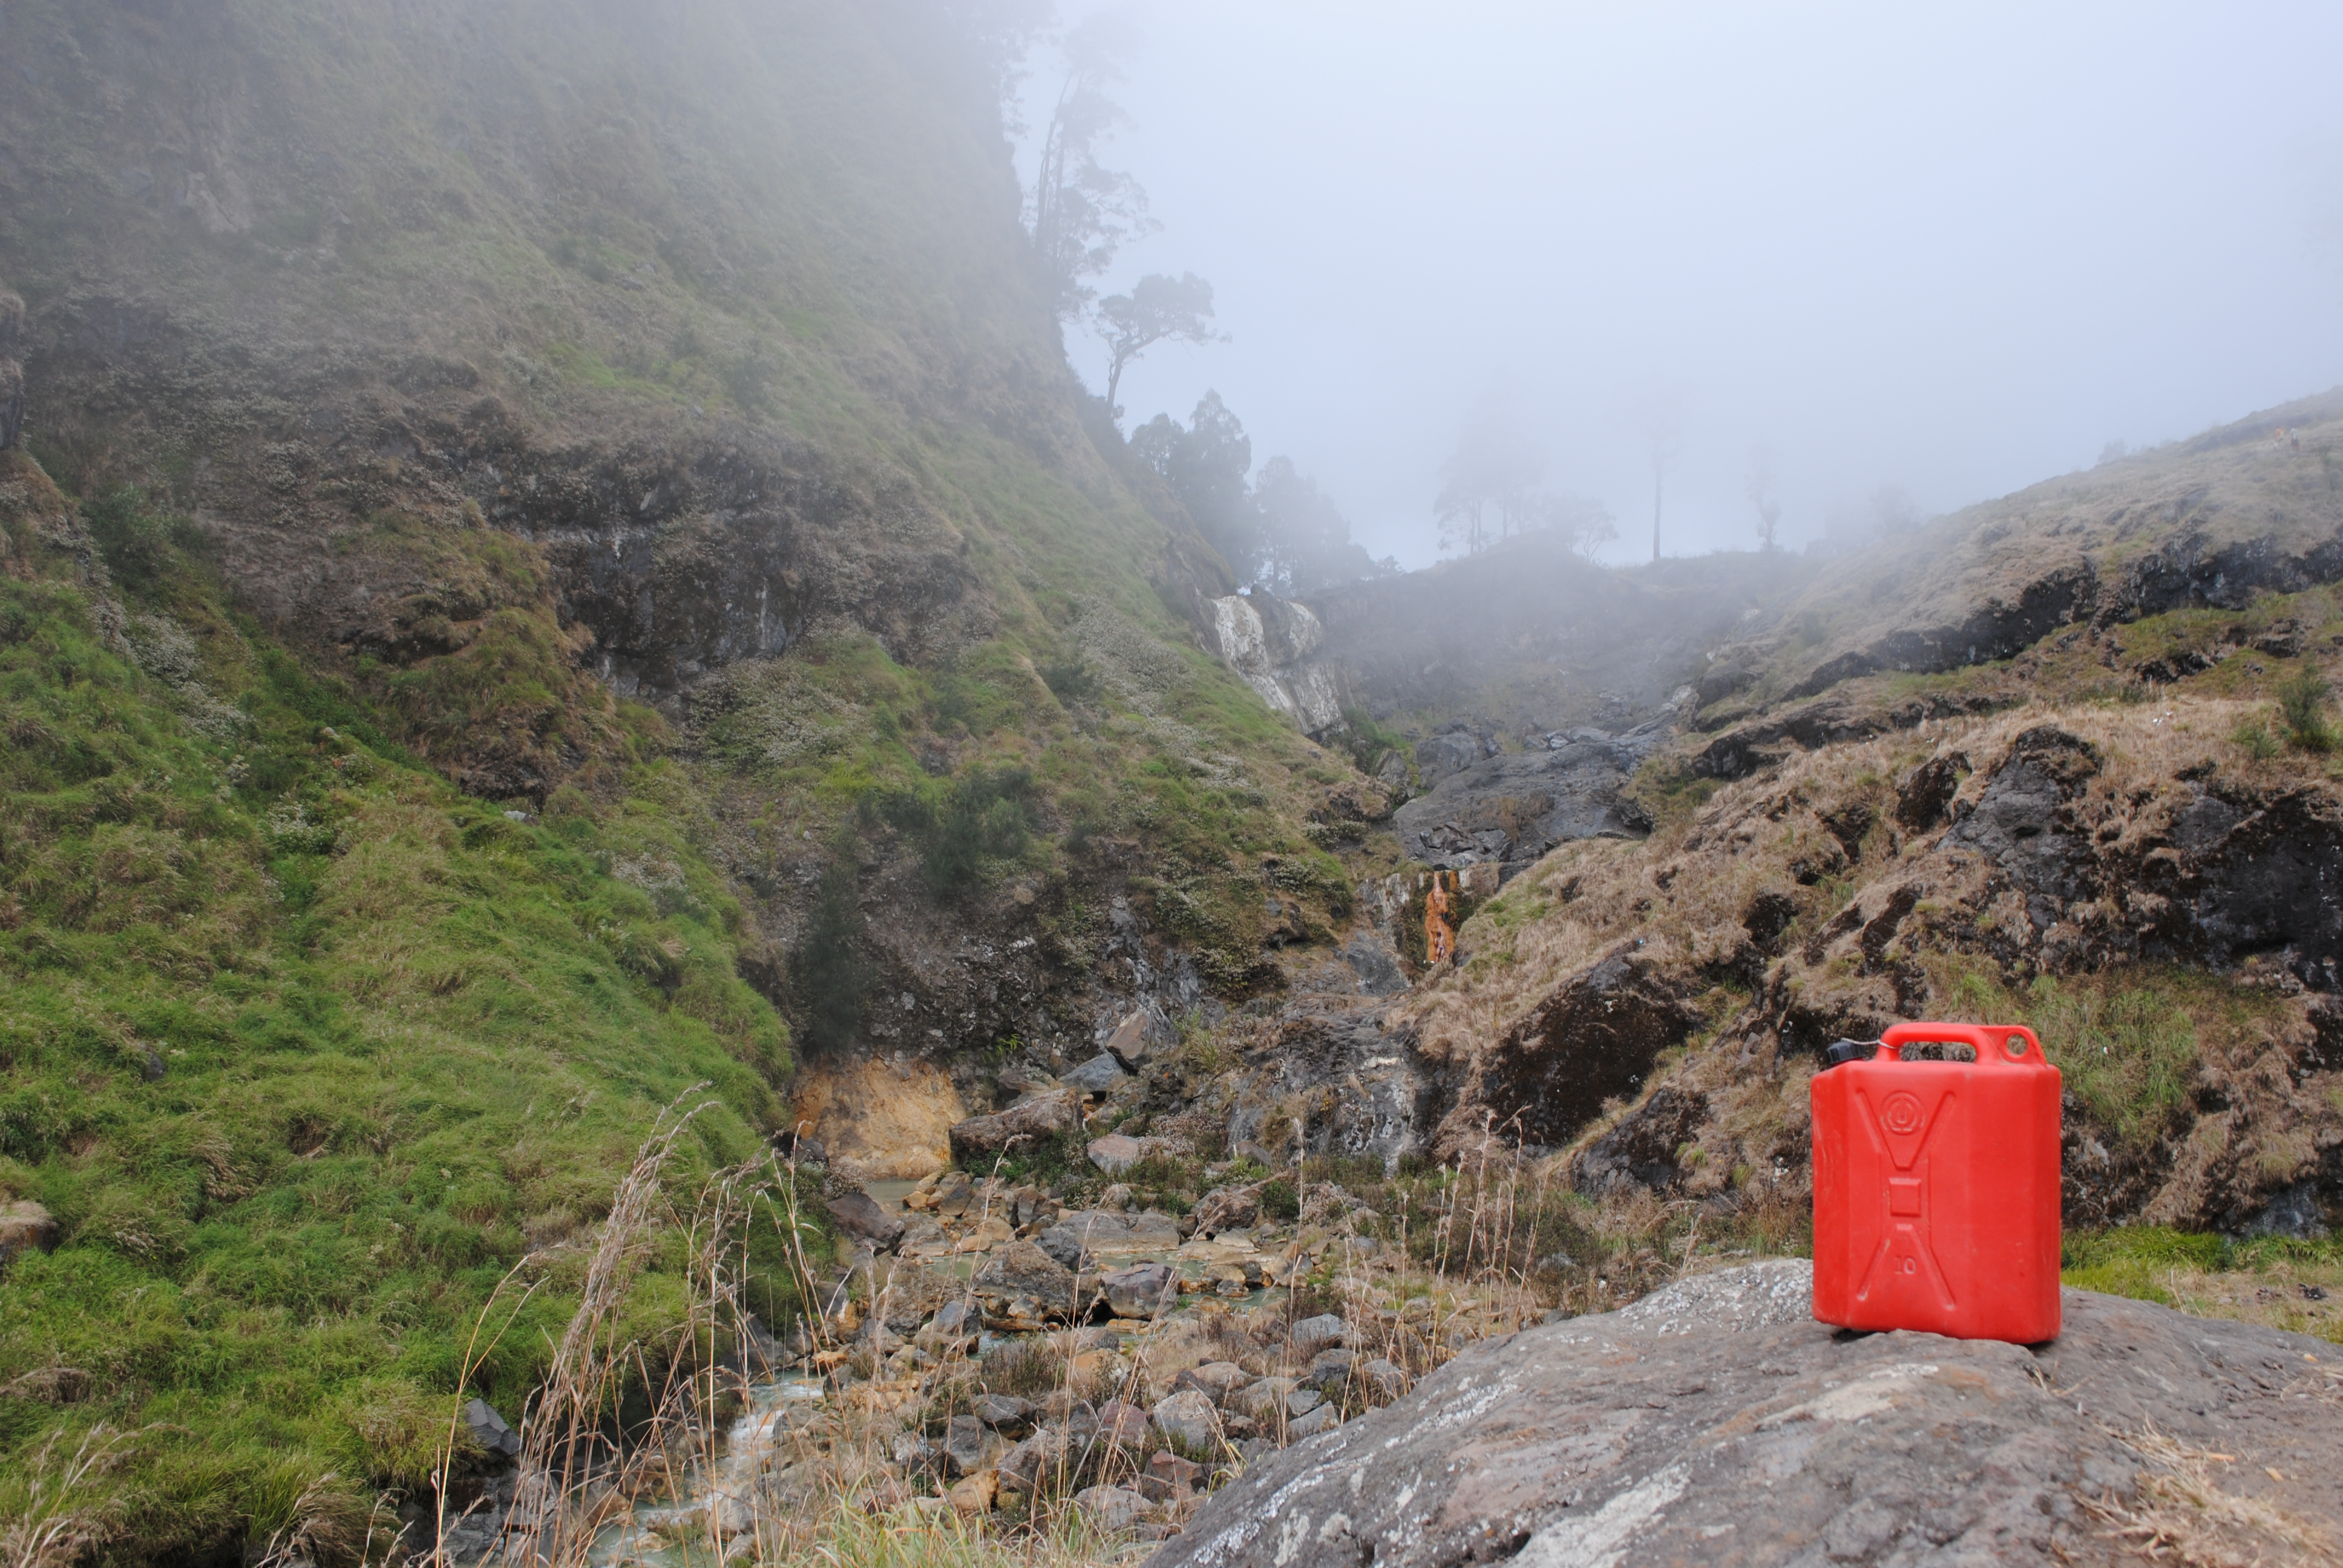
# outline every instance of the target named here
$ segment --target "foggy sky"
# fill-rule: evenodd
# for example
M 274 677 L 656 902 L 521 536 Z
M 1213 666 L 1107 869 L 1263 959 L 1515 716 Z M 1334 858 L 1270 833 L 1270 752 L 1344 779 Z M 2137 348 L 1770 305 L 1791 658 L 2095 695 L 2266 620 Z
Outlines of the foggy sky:
M 1893 482 L 1939 512 L 2094 463 L 2107 442 L 2176 438 L 2343 380 L 2343 9 L 2332 5 L 1819 6 L 1140 0 L 1146 43 L 1120 93 L 1132 117 L 1103 160 L 1140 177 L 1164 232 L 1124 251 L 1108 289 L 1151 271 L 1198 270 L 1214 282 L 1229 345 L 1157 347 L 1124 377 L 1125 428 L 1217 388 L 1253 435 L 1256 461 L 1286 453 L 1334 496 L 1370 549 L 1419 566 L 1435 558 L 1430 501 L 1463 418 L 1493 391 L 1511 401 L 1548 454 L 1548 485 L 1599 496 L 1620 520 L 1614 561 L 1649 557 L 1653 415 L 1673 403 L 1682 423 L 1665 508 L 1670 554 L 1754 543 L 1744 483 L 1753 446 L 1775 450 L 1785 540 L 1803 544 L 1832 513 Z M 1101 389 L 1103 352 L 1093 337 L 1069 334 L 1075 365 Z M 1038 50 L 1028 101 L 1055 91 L 1057 61 Z

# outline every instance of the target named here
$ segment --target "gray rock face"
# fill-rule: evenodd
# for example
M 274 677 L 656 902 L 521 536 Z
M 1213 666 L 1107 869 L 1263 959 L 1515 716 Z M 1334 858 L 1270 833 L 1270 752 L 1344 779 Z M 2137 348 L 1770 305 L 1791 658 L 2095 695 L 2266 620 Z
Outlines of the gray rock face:
M 2234 1456 L 2212 1464 L 2217 1484 L 2331 1533 L 2343 1519 L 2343 1417 L 2327 1342 L 2082 1292 L 2066 1293 L 2066 1333 L 2041 1350 L 1906 1332 L 1845 1337 L 1810 1321 L 1810 1274 L 1802 1263 L 1771 1263 L 1700 1277 L 1613 1314 L 1573 1320 L 1497 1340 L 1434 1372 L 1409 1397 L 1260 1462 L 1151 1559 L 1151 1568 L 1454 1563 L 1507 1557 L 1525 1568 L 1581 1564 L 2100 1563 L 2137 1561 L 2083 1501 L 2135 1508 L 2158 1467 L 2150 1426 L 2187 1448 Z M 2237 1540 L 2247 1557 L 2274 1543 Z

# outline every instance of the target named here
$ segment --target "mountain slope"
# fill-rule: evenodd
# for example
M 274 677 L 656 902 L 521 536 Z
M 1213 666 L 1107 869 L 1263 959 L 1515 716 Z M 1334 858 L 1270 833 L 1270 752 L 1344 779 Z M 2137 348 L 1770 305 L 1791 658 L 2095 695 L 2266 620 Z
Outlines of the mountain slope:
M 1029 263 L 988 63 L 941 7 L 913 3 L 348 7 L 209 0 L 190 6 L 10 5 L 0 21 L 0 275 L 25 296 L 25 449 L 6 463 L 8 756 L 0 869 L 7 980 L 4 1201 L 25 1204 L 0 1334 L 5 1508 L 96 1423 L 141 1430 L 103 1523 L 119 1555 L 205 1557 L 252 1545 L 298 1514 L 362 1520 L 376 1488 L 419 1486 L 481 1302 L 518 1262 L 538 1293 L 469 1386 L 516 1417 L 577 1294 L 581 1251 L 660 1108 L 699 1081 L 713 1087 L 668 1183 L 679 1207 L 709 1171 L 749 1160 L 880 1054 L 943 1121 L 1095 1051 L 1094 1031 L 1142 1007 L 1157 1025 L 1284 983 L 1272 948 L 1331 937 L 1352 886 L 1309 819 L 1360 782 L 1199 648 L 1187 614 L 1226 574 L 1093 420 Z M 629 1326 L 656 1357 L 679 1351 L 684 1287 L 662 1250 Z M 776 1328 L 796 1309 L 778 1258 L 756 1255 L 752 1301 Z
M 2324 465 L 2343 424 L 2328 397 L 1980 508 L 1835 564 L 1767 615 L 1762 631 L 1720 654 L 1693 727 L 1644 766 L 1636 791 L 1656 824 L 1649 840 L 1566 843 L 1482 907 L 1460 934 L 1461 963 L 1394 1010 L 1433 1084 L 1426 1141 L 1452 1154 L 1493 1123 L 1560 1151 L 1582 1191 L 1694 1196 L 1729 1211 L 1802 1201 L 1806 1183 L 1805 1081 L 1833 1038 L 1871 1039 L 1897 1018 L 1981 1016 L 2035 1024 L 2067 1080 L 2067 1220 L 2313 1234 L 2343 1218 L 2343 1103 L 2336 961 L 2343 952 L 2343 818 L 2328 686 L 2343 648 L 2332 580 L 2343 575 L 2343 512 Z M 1991 622 L 2000 641 L 1972 655 L 1953 632 Z

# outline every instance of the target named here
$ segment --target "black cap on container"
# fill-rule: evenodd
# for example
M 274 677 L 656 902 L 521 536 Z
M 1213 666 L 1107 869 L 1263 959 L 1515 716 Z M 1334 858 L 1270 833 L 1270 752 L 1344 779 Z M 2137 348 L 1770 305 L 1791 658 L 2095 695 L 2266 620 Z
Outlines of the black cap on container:
M 1868 1060 L 1875 1055 L 1878 1048 L 1877 1041 L 1858 1041 L 1842 1039 L 1830 1044 L 1824 1052 L 1825 1070 L 1857 1060 Z

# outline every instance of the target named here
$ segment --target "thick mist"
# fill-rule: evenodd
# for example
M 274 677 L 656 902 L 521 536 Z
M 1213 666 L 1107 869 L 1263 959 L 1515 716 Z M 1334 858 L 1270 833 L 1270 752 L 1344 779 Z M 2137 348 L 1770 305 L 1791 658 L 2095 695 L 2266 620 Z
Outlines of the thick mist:
M 1664 486 L 1662 548 L 1674 554 L 1755 545 L 1765 502 L 1785 545 L 1951 508 L 2095 462 L 2108 445 L 2176 438 L 2343 380 L 2343 12 L 2330 6 L 1604 7 L 1483 3 L 1448 6 L 1192 0 L 1122 6 L 1142 39 L 1108 90 L 1128 114 L 1102 156 L 1144 186 L 1161 231 L 1126 244 L 1098 286 L 1110 294 L 1152 272 L 1208 277 L 1225 342 L 1163 341 L 1124 367 L 1118 393 L 1127 432 L 1163 411 L 1182 421 L 1209 388 L 1246 427 L 1256 464 L 1283 454 L 1333 498 L 1369 552 L 1420 566 L 1441 553 L 1433 505 L 1467 420 L 1511 427 L 1544 457 L 1544 488 L 1607 507 L 1619 535 L 1601 554 L 1621 563 L 1651 555 L 1655 454 Z M 1029 143 L 1046 126 L 1062 62 L 1037 47 L 1023 96 Z M 1091 330 L 1069 327 L 1075 364 L 1103 391 L 1109 348 Z

